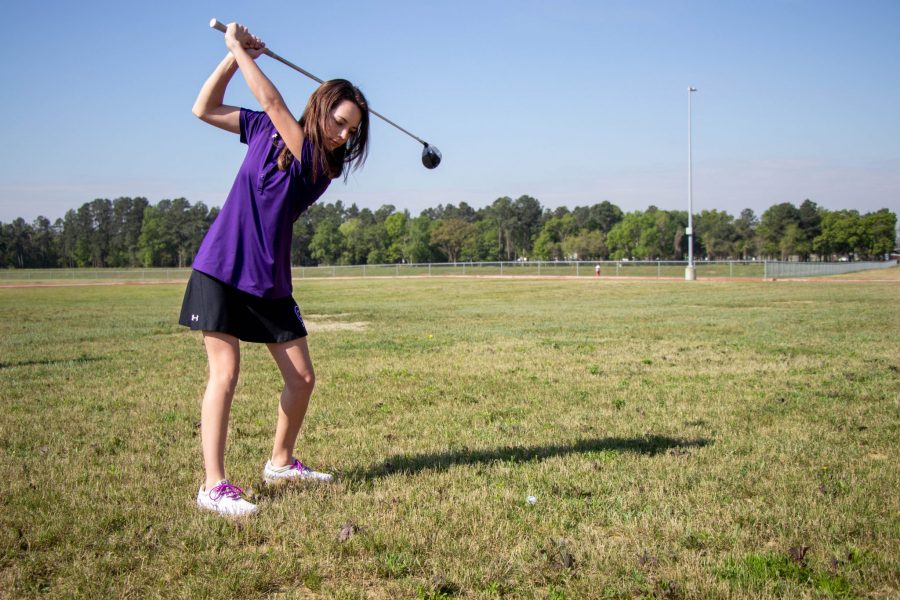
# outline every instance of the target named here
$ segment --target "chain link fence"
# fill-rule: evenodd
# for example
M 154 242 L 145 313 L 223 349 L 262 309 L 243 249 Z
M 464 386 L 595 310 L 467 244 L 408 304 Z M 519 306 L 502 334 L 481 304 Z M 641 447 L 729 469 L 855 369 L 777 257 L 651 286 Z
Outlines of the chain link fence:
M 403 264 L 338 266 L 297 267 L 293 268 L 293 276 L 300 279 L 325 277 L 434 276 L 472 276 L 495 277 L 535 276 L 546 277 L 622 277 L 659 278 L 683 278 L 687 262 L 681 261 L 517 261 L 510 262 L 407 263 Z M 698 277 L 719 278 L 725 277 L 762 278 L 766 272 L 762 262 L 746 261 L 710 261 L 696 264 Z
M 537 277 L 578 277 L 683 279 L 687 262 L 683 261 L 546 261 L 478 262 L 319 266 L 291 268 L 294 279 L 307 279 L 337 277 L 426 277 L 430 276 Z M 743 279 L 770 279 L 824 276 L 897 266 L 897 260 L 874 262 L 832 262 L 746 261 L 695 261 L 696 277 L 702 279 L 738 278 Z M 27 283 L 100 282 L 147 282 L 186 281 L 192 271 L 188 268 L 106 269 L 0 269 L 0 283 L 17 284 Z
M 780 278 L 787 278 L 810 277 L 842 274 L 867 270 L 882 269 L 897 266 L 897 260 L 890 261 L 850 262 L 834 262 L 830 263 L 816 262 L 790 262 L 780 261 L 766 262 L 764 277 L 773 279 Z

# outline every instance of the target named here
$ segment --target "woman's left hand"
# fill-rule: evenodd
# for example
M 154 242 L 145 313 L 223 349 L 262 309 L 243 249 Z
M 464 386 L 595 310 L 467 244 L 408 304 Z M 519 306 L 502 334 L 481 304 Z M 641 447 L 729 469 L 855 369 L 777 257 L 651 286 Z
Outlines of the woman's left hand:
M 255 59 L 263 53 L 265 46 L 261 39 L 251 34 L 247 28 L 240 24 L 236 23 L 229 23 L 226 29 L 225 38 L 226 45 L 232 52 L 238 48 L 242 48 L 247 51 L 251 58 Z

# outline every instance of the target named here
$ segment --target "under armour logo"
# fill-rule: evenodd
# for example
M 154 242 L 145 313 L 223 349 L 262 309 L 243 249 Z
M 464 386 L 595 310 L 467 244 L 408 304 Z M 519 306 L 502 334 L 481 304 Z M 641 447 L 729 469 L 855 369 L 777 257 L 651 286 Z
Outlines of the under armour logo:
M 191 316 L 191 320 L 192 322 L 196 322 L 199 321 L 199 315 L 193 314 Z

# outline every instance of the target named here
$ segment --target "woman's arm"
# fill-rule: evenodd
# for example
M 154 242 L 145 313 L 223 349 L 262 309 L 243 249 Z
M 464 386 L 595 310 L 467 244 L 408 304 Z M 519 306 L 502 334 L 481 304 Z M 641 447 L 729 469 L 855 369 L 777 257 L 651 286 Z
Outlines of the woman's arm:
M 193 106 L 192 111 L 197 117 L 210 124 L 233 133 L 240 133 L 240 108 L 223 104 L 225 91 L 227 86 L 238 67 L 234 56 L 230 52 L 219 64 L 203 85 Z
M 287 107 L 281 95 L 272 83 L 265 75 L 254 60 L 264 48 L 264 44 L 248 32 L 246 28 L 236 23 L 232 23 L 227 26 L 225 37 L 225 44 L 231 52 L 252 93 L 269 117 L 290 152 L 299 159 L 302 155 L 304 134 L 296 119 Z

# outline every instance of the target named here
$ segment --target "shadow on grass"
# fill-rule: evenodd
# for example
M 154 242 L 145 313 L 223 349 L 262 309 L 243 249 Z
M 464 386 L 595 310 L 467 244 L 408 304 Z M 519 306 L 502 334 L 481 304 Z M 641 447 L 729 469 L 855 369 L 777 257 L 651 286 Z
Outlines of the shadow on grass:
M 64 364 L 80 364 L 108 360 L 107 358 L 97 357 L 81 356 L 81 357 L 62 359 L 42 359 L 28 360 L 13 362 L 4 362 L 0 361 L 0 369 L 35 366 L 48 366 Z
M 510 446 L 492 449 L 478 450 L 470 450 L 466 449 L 413 455 L 394 455 L 364 471 L 349 473 L 348 477 L 352 479 L 371 479 L 399 473 L 406 474 L 414 474 L 426 470 L 444 470 L 457 465 L 468 465 L 497 462 L 513 462 L 520 463 L 543 460 L 551 457 L 607 451 L 620 452 L 629 452 L 648 455 L 655 455 L 677 448 L 682 450 L 692 447 L 703 447 L 712 442 L 704 438 L 685 439 L 662 436 L 644 436 L 633 438 L 600 438 L 579 440 L 571 444 L 557 444 L 538 446 Z

